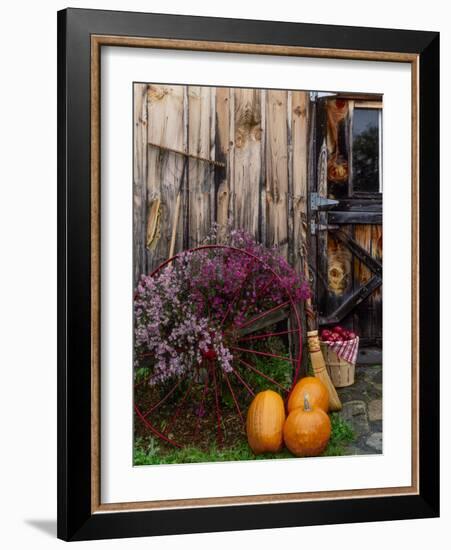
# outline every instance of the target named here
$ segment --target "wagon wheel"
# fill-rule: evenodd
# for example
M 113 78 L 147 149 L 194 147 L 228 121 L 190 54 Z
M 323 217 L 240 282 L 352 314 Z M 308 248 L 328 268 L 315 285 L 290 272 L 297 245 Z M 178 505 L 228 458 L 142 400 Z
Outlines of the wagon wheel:
M 223 370 L 213 347 L 202 351 L 201 360 L 189 371 L 171 382 L 149 387 L 149 377 L 135 384 L 134 407 L 138 430 L 142 433 L 149 433 L 178 448 L 205 439 L 215 425 L 216 441 L 220 446 L 229 432 L 233 436 L 238 431 L 243 434 L 245 427 L 245 412 L 257 389 L 273 389 L 286 397 L 295 384 L 300 373 L 302 354 L 302 332 L 298 304 L 276 270 L 248 251 L 224 245 L 206 245 L 188 251 L 194 261 L 214 257 L 216 262 L 223 262 L 222 268 L 227 270 L 227 264 L 233 256 L 243 264 L 243 272 L 225 303 L 217 308 L 206 300 L 205 306 L 208 311 L 208 325 L 212 335 L 219 334 L 224 345 L 232 356 L 230 370 Z M 277 361 L 278 373 L 284 370 L 284 381 L 278 380 L 276 375 L 260 365 L 263 361 Z M 183 254 L 178 254 L 160 265 L 150 276 L 157 277 Z M 284 351 L 275 353 L 273 347 L 275 341 Z

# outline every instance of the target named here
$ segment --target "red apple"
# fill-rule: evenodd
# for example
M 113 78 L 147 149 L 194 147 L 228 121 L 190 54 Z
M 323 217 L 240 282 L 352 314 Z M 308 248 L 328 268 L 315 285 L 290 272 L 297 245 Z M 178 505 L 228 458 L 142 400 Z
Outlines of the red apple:
M 355 333 L 351 331 L 349 331 L 348 334 L 348 338 L 349 340 L 353 340 L 357 337 Z
M 341 334 L 342 333 L 344 329 L 340 326 L 338 325 L 333 328 L 333 332 L 337 334 Z
M 324 329 L 321 333 L 321 339 L 324 341 L 330 340 L 329 339 L 331 335 L 332 334 L 330 330 Z

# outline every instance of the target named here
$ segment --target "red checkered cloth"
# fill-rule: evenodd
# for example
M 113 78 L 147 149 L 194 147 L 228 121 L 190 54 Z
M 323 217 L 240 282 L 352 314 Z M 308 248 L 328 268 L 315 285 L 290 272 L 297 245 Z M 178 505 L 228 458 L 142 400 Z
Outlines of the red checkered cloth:
M 359 344 L 359 337 L 354 338 L 356 339 L 346 341 L 328 342 L 327 341 L 327 345 L 340 357 L 346 361 L 350 363 L 355 364 L 356 362 Z

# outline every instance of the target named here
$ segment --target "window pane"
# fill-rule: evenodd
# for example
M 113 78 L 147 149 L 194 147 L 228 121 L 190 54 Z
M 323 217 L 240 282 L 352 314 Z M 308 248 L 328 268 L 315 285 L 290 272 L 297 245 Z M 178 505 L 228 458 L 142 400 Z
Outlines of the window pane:
M 353 123 L 353 190 L 356 192 L 379 192 L 379 109 L 361 109 L 359 108 L 354 110 Z

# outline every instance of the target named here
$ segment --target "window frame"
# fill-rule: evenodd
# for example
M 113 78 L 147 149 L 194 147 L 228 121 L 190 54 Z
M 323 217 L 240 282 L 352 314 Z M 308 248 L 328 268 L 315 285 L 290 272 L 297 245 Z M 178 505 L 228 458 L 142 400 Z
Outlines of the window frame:
M 382 99 L 373 100 L 369 99 L 356 99 L 353 103 L 353 114 L 349 128 L 350 160 L 351 169 L 348 184 L 349 199 L 370 198 L 380 198 L 382 201 L 383 191 L 383 103 Z M 353 131 L 354 117 L 356 109 L 373 109 L 378 110 L 379 114 L 378 122 L 379 126 L 379 182 L 378 191 L 354 191 L 354 177 L 353 136 Z

